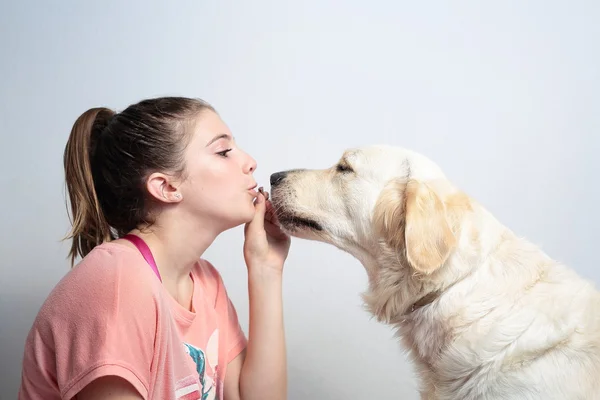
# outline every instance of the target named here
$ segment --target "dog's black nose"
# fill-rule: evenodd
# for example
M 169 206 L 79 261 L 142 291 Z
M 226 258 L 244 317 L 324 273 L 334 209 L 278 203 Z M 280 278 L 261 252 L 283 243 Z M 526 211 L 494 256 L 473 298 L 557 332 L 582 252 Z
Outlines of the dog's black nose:
M 279 184 L 285 178 L 288 173 L 287 171 L 281 171 L 283 172 L 278 172 L 271 175 L 270 178 L 270 183 L 272 187 L 273 187 Z

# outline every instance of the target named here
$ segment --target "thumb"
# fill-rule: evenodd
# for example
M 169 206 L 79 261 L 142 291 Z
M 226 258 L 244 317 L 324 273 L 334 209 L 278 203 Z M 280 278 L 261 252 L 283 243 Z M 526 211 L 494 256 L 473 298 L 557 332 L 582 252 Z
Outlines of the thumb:
M 254 203 L 255 209 L 255 213 L 253 218 L 246 226 L 246 231 L 260 231 L 264 230 L 264 223 L 266 208 L 266 199 L 261 189 L 258 194 Z

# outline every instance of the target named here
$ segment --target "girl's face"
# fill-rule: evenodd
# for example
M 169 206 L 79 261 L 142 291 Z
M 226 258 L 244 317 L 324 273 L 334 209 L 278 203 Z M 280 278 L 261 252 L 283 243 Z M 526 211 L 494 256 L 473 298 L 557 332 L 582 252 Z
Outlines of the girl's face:
M 255 210 L 253 202 L 257 195 L 257 185 L 253 175 L 257 165 L 255 160 L 237 146 L 227 126 L 216 113 L 208 110 L 201 113 L 192 127 L 191 138 L 185 150 L 184 159 L 185 167 L 181 183 L 177 186 L 179 203 L 177 207 L 183 207 L 184 215 L 212 224 L 208 228 L 222 231 L 251 221 Z

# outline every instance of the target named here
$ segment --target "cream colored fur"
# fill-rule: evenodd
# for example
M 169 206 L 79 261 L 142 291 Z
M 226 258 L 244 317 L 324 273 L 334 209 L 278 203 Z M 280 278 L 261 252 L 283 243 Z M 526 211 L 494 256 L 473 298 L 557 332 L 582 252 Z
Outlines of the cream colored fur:
M 368 290 L 363 295 L 367 307 L 379 321 L 396 326 L 400 340 L 413 358 L 420 378 L 422 399 L 443 400 L 600 399 L 600 295 L 593 285 L 503 225 L 481 205 L 454 186 L 435 163 L 419 154 L 405 149 L 383 146 L 371 146 L 345 152 L 339 163 L 327 170 L 293 170 L 271 188 L 272 199 L 284 228 L 293 236 L 329 243 L 355 256 L 365 266 L 369 279 Z M 565 232 L 565 240 L 573 239 Z

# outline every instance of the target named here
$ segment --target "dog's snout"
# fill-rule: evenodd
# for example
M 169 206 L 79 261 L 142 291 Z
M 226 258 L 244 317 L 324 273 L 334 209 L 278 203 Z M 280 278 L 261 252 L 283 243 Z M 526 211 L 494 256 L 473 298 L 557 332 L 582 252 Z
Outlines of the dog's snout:
M 288 171 L 283 171 L 281 172 L 273 173 L 270 177 L 270 183 L 272 187 L 277 185 L 285 178 L 288 173 Z

